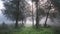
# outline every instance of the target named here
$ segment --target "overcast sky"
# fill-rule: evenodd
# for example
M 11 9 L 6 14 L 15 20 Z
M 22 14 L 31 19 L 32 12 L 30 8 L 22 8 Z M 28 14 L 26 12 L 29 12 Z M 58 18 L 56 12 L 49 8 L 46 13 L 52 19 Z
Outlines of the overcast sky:
M 2 13 L 1 10 L 2 8 L 3 10 L 3 2 L 0 0 L 0 15 Z

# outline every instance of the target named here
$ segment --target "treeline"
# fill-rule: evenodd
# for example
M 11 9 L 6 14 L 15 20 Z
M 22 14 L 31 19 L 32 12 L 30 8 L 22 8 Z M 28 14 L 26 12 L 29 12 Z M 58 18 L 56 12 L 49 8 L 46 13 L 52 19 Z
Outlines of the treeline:
M 59 19 L 60 17 L 59 15 L 60 15 L 60 12 L 59 12 L 60 10 L 59 11 L 60 7 L 59 6 L 60 6 L 60 3 L 59 0 L 47 0 L 48 1 L 42 4 L 41 2 L 44 2 L 42 0 L 40 1 L 40 0 L 31 0 L 32 3 L 32 7 L 30 7 L 30 4 L 26 0 L 3 0 L 5 9 L 2 11 L 3 13 L 9 19 L 13 21 L 16 21 L 15 26 L 17 28 L 18 27 L 18 23 L 19 21 L 22 21 L 22 25 L 24 25 L 24 22 L 23 21 L 25 20 L 26 21 L 26 18 L 32 16 L 32 22 L 33 22 L 33 26 L 36 26 L 37 29 L 40 25 L 39 22 L 41 20 L 42 17 L 46 17 L 46 19 L 44 24 L 44 27 L 47 27 L 47 21 L 49 17 L 52 21 L 55 21 L 53 20 L 54 19 L 56 18 L 56 19 Z M 35 13 L 34 13 L 33 4 L 35 5 L 35 8 L 36 8 Z M 36 24 L 34 25 L 34 19 L 36 19 Z M 31 9 L 32 8 L 32 10 Z M 35 18 L 34 17 L 35 17 Z

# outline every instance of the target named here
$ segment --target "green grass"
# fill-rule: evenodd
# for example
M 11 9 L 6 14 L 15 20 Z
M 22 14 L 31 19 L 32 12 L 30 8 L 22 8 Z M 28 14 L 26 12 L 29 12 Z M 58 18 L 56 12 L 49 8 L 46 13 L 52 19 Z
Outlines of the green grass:
M 56 29 L 57 28 L 49 28 L 51 27 L 46 28 L 42 27 L 37 29 L 34 27 L 35 28 L 29 27 L 24 27 L 16 29 L 15 28 L 3 30 L 0 30 L 0 34 L 60 34 L 60 28 Z
M 50 28 L 40 28 L 38 29 L 30 27 L 24 27 L 26 28 L 16 29 L 11 30 L 13 31 L 5 32 L 7 34 L 54 34 L 54 31 Z

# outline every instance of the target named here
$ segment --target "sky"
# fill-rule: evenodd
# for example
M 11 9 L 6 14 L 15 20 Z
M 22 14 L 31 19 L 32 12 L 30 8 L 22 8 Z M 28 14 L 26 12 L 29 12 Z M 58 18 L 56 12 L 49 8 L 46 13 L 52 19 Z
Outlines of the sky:
M 3 2 L 0 0 L 0 16 L 2 12 L 1 13 L 1 9 L 3 9 Z
M 2 17 L 2 13 L 1 9 L 3 9 L 3 2 L 0 0 L 0 21 Z

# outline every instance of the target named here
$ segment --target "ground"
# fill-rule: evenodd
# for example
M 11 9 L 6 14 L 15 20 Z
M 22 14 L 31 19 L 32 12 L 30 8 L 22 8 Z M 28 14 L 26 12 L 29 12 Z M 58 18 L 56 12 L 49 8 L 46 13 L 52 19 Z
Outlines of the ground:
M 15 29 L 7 30 L 2 32 L 1 30 L 0 34 L 54 34 L 55 33 L 54 30 L 53 30 L 50 28 L 46 28 L 42 27 L 37 29 L 32 27 L 21 27 L 23 28 Z

